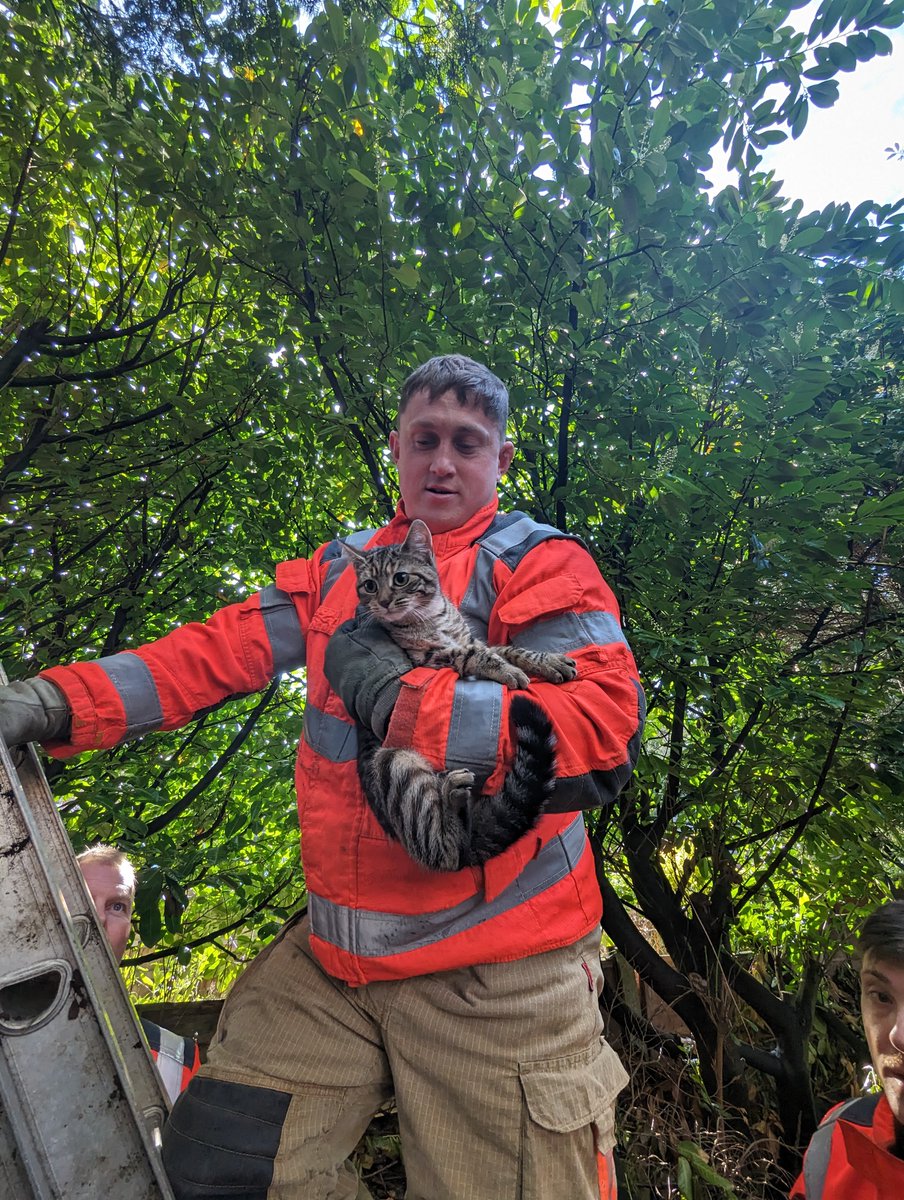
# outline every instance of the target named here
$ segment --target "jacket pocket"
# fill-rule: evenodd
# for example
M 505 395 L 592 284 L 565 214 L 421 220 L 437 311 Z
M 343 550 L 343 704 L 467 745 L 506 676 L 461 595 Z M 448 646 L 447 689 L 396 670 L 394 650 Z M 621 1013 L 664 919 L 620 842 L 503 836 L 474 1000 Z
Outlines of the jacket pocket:
M 616 1054 L 604 1039 L 600 1038 L 585 1050 L 571 1055 L 519 1063 L 519 1074 L 524 1100 L 524 1116 L 522 1128 L 522 1184 L 520 1200 L 547 1200 L 551 1195 L 590 1196 L 598 1174 L 597 1156 L 609 1153 L 615 1142 L 614 1114 L 616 1097 L 628 1082 L 628 1076 Z

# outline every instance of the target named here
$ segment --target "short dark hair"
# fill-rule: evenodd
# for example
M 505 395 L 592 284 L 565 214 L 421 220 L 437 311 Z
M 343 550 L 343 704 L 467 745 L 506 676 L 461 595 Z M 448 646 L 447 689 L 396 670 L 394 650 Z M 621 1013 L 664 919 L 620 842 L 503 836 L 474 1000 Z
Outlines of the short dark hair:
M 868 954 L 878 959 L 904 965 L 904 900 L 894 900 L 882 905 L 867 917 L 861 928 L 857 943 L 857 954 L 860 965 Z
M 509 398 L 507 389 L 500 379 L 484 365 L 460 353 L 433 357 L 413 371 L 403 383 L 400 396 L 399 414 L 403 413 L 411 397 L 417 392 L 426 391 L 431 401 L 449 390 L 454 391 L 461 406 L 479 405 L 486 416 L 497 424 L 503 439 L 506 432 Z

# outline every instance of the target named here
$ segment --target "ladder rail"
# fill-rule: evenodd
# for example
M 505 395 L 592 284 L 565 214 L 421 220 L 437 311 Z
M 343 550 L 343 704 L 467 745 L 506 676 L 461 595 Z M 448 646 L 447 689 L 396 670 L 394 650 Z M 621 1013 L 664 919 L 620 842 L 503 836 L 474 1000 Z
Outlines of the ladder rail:
M 18 770 L 0 735 L 0 1200 L 94 1200 L 105 1191 L 135 1200 L 173 1200 L 160 1160 L 160 1131 L 169 1107 L 113 956 L 99 922 L 33 745 L 26 748 Z

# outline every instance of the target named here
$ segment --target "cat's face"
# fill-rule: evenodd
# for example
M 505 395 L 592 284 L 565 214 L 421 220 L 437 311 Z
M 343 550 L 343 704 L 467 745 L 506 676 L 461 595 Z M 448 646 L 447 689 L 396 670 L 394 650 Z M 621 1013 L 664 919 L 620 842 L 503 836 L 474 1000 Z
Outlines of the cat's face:
M 356 575 L 359 604 L 383 625 L 406 625 L 432 618 L 442 609 L 443 603 L 435 560 L 433 556 L 429 532 L 423 522 L 415 521 L 404 544 L 372 548 L 361 553 L 345 545 L 343 552 L 352 562 Z

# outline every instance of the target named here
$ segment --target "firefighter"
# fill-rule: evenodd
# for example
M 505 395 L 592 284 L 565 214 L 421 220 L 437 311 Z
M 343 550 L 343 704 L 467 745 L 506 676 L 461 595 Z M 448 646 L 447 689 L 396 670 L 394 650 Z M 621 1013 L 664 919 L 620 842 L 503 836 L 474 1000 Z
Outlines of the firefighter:
M 10 685 L 0 725 L 62 757 L 182 724 L 230 697 L 262 690 L 275 675 L 306 666 L 306 709 L 296 774 L 303 860 L 309 903 L 239 977 L 226 1001 L 208 1060 L 177 1102 L 164 1134 L 164 1160 L 177 1200 L 217 1200 L 240 1195 L 270 1200 L 351 1200 L 366 1194 L 347 1160 L 379 1105 L 396 1098 L 410 1200 L 498 1200 L 500 1196 L 594 1200 L 614 1196 L 614 1104 L 628 1077 L 603 1035 L 599 1009 L 601 900 L 581 810 L 611 804 L 633 772 L 645 709 L 635 663 L 621 629 L 616 601 L 583 543 L 520 513 L 500 513 L 496 487 L 512 463 L 507 388 L 484 365 L 457 354 L 423 363 L 404 383 L 389 450 L 399 474 L 401 502 L 388 526 L 348 537 L 354 549 L 402 542 L 415 517 L 431 528 L 443 588 L 485 640 L 567 652 L 578 664 L 578 679 L 560 685 L 532 681 L 527 692 L 550 716 L 557 738 L 557 786 L 537 827 L 482 867 L 435 873 L 418 866 L 386 835 L 364 801 L 356 770 L 356 725 L 367 725 L 386 745 L 415 749 L 440 768 L 469 768 L 487 795 L 498 791 L 511 758 L 510 694 L 497 683 L 459 678 L 449 669 L 415 668 L 383 630 L 357 621 L 355 577 L 336 538 L 307 558 L 277 565 L 275 585 L 146 646 L 97 661 L 50 669 L 33 681 Z
M 131 919 L 136 883 L 134 867 L 126 855 L 115 847 L 98 843 L 76 856 L 79 867 L 117 964 L 121 963 L 131 932 Z M 194 1039 L 182 1037 L 142 1017 L 138 1018 L 170 1102 L 174 1102 L 201 1065 L 198 1044 Z
M 892 1200 L 904 1196 L 904 901 L 892 901 L 878 908 L 864 923 L 858 941 L 861 990 L 861 1014 L 873 1067 L 883 1091 L 853 1099 L 831 1110 L 814 1135 L 805 1154 L 803 1170 L 792 1191 L 792 1200 Z

